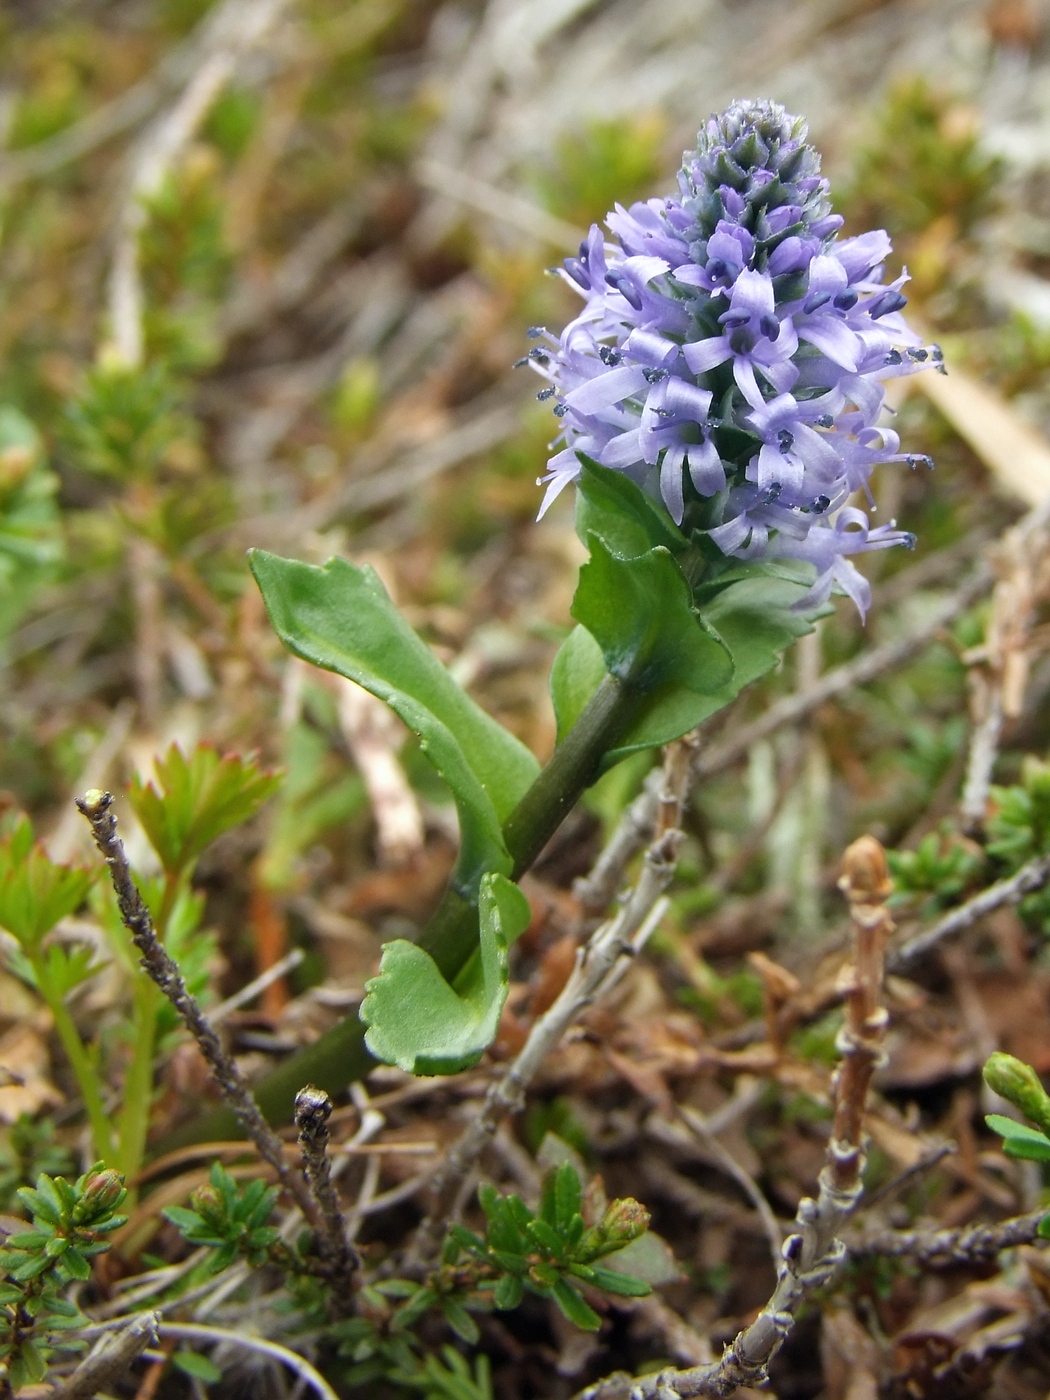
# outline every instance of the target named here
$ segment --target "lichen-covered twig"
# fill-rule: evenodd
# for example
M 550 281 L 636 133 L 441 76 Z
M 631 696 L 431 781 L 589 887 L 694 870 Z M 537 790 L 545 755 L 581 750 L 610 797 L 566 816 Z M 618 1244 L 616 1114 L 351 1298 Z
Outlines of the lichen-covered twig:
M 226 1051 L 195 997 L 188 991 L 178 966 L 159 941 L 151 917 L 132 876 L 122 842 L 117 834 L 112 795 L 95 789 L 76 800 L 76 805 L 89 822 L 96 845 L 108 864 L 122 919 L 142 957 L 141 965 L 178 1012 L 197 1043 L 225 1099 L 264 1160 L 272 1167 L 283 1187 L 290 1193 L 314 1229 L 321 1232 L 320 1214 L 304 1178 L 287 1162 L 281 1141 L 264 1118 L 243 1075 Z
M 681 1371 L 667 1371 L 633 1380 L 621 1372 L 581 1391 L 576 1400 L 686 1400 L 697 1396 L 728 1397 L 740 1386 L 757 1386 L 765 1381 L 769 1363 L 793 1328 L 800 1307 L 815 1290 L 831 1282 L 848 1256 L 839 1234 L 860 1199 L 863 1165 L 862 1120 L 868 1086 L 879 1060 L 887 1017 L 880 1000 L 885 945 L 893 926 L 884 902 L 891 889 L 884 852 L 875 839 L 866 836 L 847 848 L 840 885 L 849 901 L 855 936 L 855 958 L 842 987 L 846 998 L 846 1020 L 838 1041 L 843 1058 L 834 1081 L 834 1120 L 817 1199 L 805 1198 L 799 1205 L 795 1230 L 783 1244 L 783 1264 L 773 1296 L 753 1323 L 739 1334 L 718 1362 Z
M 638 953 L 663 914 L 665 905 L 661 898 L 673 874 L 682 837 L 678 824 L 691 781 L 693 740 L 688 737 L 668 746 L 657 801 L 655 836 L 647 851 L 642 876 L 617 913 L 598 928 L 578 955 L 572 975 L 551 1007 L 533 1025 L 523 1048 L 509 1068 L 491 1086 L 481 1109 L 451 1149 L 434 1179 L 430 1208 L 408 1252 L 407 1268 L 423 1265 L 438 1248 L 464 1183 L 504 1117 L 522 1109 L 527 1088 L 545 1060 L 580 1014 L 615 981 L 630 959 Z
M 116 1332 L 104 1334 L 90 1353 L 81 1362 L 70 1376 L 51 1390 L 47 1400 L 87 1400 L 106 1389 L 115 1381 L 121 1378 L 132 1364 L 157 1339 L 159 1315 L 153 1311 L 136 1315 Z
M 307 1085 L 297 1094 L 295 1102 L 295 1120 L 306 1179 L 316 1203 L 321 1227 L 317 1237 L 317 1249 L 331 1270 L 334 1300 L 346 1303 L 352 1295 L 354 1275 L 360 1264 L 360 1258 L 349 1240 L 347 1228 L 335 1189 L 328 1155 L 329 1133 L 327 1122 L 332 1110 L 332 1104 L 327 1092 Z
M 586 916 L 597 916 L 604 912 L 619 891 L 628 864 L 645 846 L 654 832 L 659 810 L 659 792 L 662 782 L 661 772 L 655 768 L 647 777 L 641 793 L 625 810 L 606 845 L 602 850 L 589 873 L 574 882 L 573 892 Z
M 943 940 L 970 927 L 980 919 L 1006 905 L 1018 903 L 1026 895 L 1042 888 L 1050 881 L 1050 856 L 1042 856 L 1029 861 L 1013 875 L 990 886 L 965 903 L 952 910 L 928 928 L 914 935 L 893 951 L 888 960 L 889 971 L 901 971 L 916 959 L 929 952 Z
M 1038 1227 L 1047 1214 L 1045 1205 L 1027 1214 L 989 1225 L 977 1224 L 951 1229 L 934 1230 L 923 1229 L 872 1231 L 848 1242 L 850 1258 L 881 1257 L 905 1257 L 927 1266 L 938 1267 L 963 1266 L 995 1258 L 1002 1250 L 1034 1242 L 1038 1237 Z

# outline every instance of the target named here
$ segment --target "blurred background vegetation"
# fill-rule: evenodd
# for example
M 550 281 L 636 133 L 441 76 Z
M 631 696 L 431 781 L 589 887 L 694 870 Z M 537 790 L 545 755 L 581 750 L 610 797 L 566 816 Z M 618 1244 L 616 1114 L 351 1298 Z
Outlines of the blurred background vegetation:
M 284 779 L 263 813 L 204 852 L 184 930 L 202 929 L 193 974 L 215 1003 L 296 949 L 301 960 L 227 1023 L 233 1047 L 258 1069 L 354 1007 L 383 940 L 418 926 L 447 875 L 456 834 L 447 796 L 404 734 L 280 653 L 248 575 L 243 551 L 254 544 L 317 562 L 336 552 L 373 563 L 410 620 L 481 702 L 545 758 L 554 741 L 544 677 L 563 635 L 580 555 L 567 494 L 539 525 L 534 521 L 553 420 L 520 368 L 530 326 L 561 327 L 576 305 L 561 280 L 544 275 L 610 207 L 665 190 L 700 121 L 735 95 L 769 95 L 808 117 L 850 232 L 885 226 L 910 273 L 915 315 L 944 346 L 949 368 L 976 376 L 1024 432 L 1050 435 L 1050 27 L 1037 0 L 797 0 L 77 0 L 14 0 L 0 22 L 0 807 L 28 814 L 55 859 L 87 858 L 71 795 L 148 778 L 171 742 L 255 752 Z M 634 1170 L 608 1146 L 623 1096 L 697 1064 L 697 1046 L 750 1025 L 762 1008 L 764 980 L 745 955 L 760 948 L 809 978 L 839 934 L 835 863 L 847 839 L 869 830 L 894 849 L 901 909 L 926 916 L 1044 847 L 1045 778 L 1024 757 L 1047 752 L 1050 669 L 1038 626 L 1029 645 L 1030 683 L 1000 755 L 1001 845 L 976 846 L 955 819 L 970 730 L 970 672 L 989 616 L 984 602 L 967 608 L 912 659 L 755 746 L 700 787 L 672 906 L 636 1007 L 608 1030 L 619 1061 L 554 1071 L 526 1115 L 521 1144 L 534 1153 L 552 1131 L 615 1177 Z M 919 391 L 896 403 L 906 448 L 935 456 L 936 473 L 899 471 L 876 484 L 880 512 L 919 535 L 915 556 L 869 555 L 877 602 L 865 629 L 847 606 L 727 718 L 722 736 L 822 673 L 919 625 L 949 598 L 978 552 L 1033 501 L 1010 490 L 974 424 Z M 0 974 L 0 1116 L 10 1135 L 1 1180 L 9 1191 L 77 1143 L 77 1098 L 46 1013 L 14 970 Z M 656 757 L 642 754 L 599 782 L 532 876 L 529 896 L 548 913 L 523 943 L 517 1013 L 562 935 L 557 914 Z M 732 1229 L 672 1238 L 673 1191 L 656 1217 L 690 1276 L 687 1304 L 697 1325 L 742 1315 L 769 1290 L 738 1272 Z M 822 1122 L 816 1098 L 782 1086 L 759 1103 L 747 1155 L 790 1143 L 764 1181 L 780 1208 L 793 1210 Z M 914 1029 L 885 1080 L 903 1115 L 913 1094 L 931 1131 L 950 1122 L 979 1057 L 969 1042 L 940 1057 Z M 114 974 L 86 980 L 72 1003 L 119 1087 L 127 1070 L 127 982 Z M 162 1044 L 154 1132 L 178 1120 L 205 1086 L 199 1063 L 171 1035 Z M 1050 977 L 1042 902 L 1023 910 L 1021 980 Z M 1050 1007 L 1043 998 L 1015 1051 L 1049 1069 Z M 838 1022 L 813 1014 L 795 1048 L 804 1062 L 826 1063 Z M 158 874 L 157 858 L 129 813 L 129 849 L 144 876 Z M 102 904 L 66 924 L 64 938 L 99 943 Z M 377 797 L 376 753 L 395 760 L 396 814 Z M 963 1183 L 948 1173 L 922 1204 L 959 1212 Z M 993 1040 L 1019 1033 L 999 1003 L 984 1010 Z M 659 1046 L 631 1028 L 640 1005 L 664 1028 Z M 27 1115 L 51 1115 L 60 1131 L 27 1136 Z

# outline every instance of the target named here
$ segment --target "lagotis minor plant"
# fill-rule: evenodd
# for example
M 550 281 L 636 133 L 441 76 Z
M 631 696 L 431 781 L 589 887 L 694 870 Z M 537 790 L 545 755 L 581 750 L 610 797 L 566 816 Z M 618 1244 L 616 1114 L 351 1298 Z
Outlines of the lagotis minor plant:
M 886 379 L 942 362 L 939 350 L 922 346 L 900 317 L 905 277 L 882 281 L 890 244 L 884 231 L 842 240 L 804 123 L 770 102 L 738 102 L 706 125 L 682 170 L 680 195 L 617 209 L 607 220 L 613 243 L 596 226 L 562 274 L 585 296 L 585 308 L 558 338 L 541 329 L 527 359 L 550 383 L 542 392 L 562 425 L 540 514 L 570 481 L 577 483 L 576 527 L 588 552 L 571 609 L 577 625 L 555 657 L 550 680 L 559 744 L 543 769 L 515 738 L 476 706 L 399 614 L 374 573 L 334 558 L 321 569 L 255 551 L 251 564 L 277 631 L 290 650 L 373 691 L 415 732 L 456 799 L 461 851 L 442 903 L 417 942 L 391 941 L 360 1010 L 360 1020 L 338 1027 L 311 1048 L 309 1064 L 290 1061 L 272 1087 L 271 1111 L 285 1111 L 294 1084 L 323 1071 L 330 1083 L 350 1082 L 373 1056 L 420 1074 L 453 1073 L 475 1062 L 495 1035 L 508 987 L 508 945 L 529 923 L 529 907 L 515 886 L 587 786 L 626 754 L 665 745 L 696 727 L 770 669 L 823 610 L 836 583 L 865 611 L 871 592 L 848 556 L 913 540 L 892 523 L 874 527 L 850 500 L 881 462 L 905 461 L 895 433 L 878 425 Z
M 871 589 L 846 556 L 914 541 L 891 522 L 871 529 L 865 512 L 845 504 L 852 493 L 867 489 L 873 468 L 883 462 L 928 460 L 900 454 L 897 434 L 876 424 L 884 401 L 883 381 L 942 361 L 938 347 L 924 347 L 901 319 L 905 273 L 886 286 L 882 275 L 891 244 L 884 230 L 840 240 L 841 217 L 832 213 L 818 153 L 806 142 L 806 124 L 773 102 L 738 101 L 706 124 L 679 175 L 680 193 L 612 211 L 607 220 L 615 244 L 595 225 L 561 274 L 585 299 L 585 307 L 557 338 L 538 327 L 528 361 L 551 385 L 541 392 L 561 420 L 560 450 L 549 460 L 543 509 L 580 473 L 581 452 L 659 495 L 678 526 L 705 533 L 725 555 L 748 560 L 786 558 L 814 563 L 818 575 L 807 601 L 823 601 L 837 582 L 865 612 Z

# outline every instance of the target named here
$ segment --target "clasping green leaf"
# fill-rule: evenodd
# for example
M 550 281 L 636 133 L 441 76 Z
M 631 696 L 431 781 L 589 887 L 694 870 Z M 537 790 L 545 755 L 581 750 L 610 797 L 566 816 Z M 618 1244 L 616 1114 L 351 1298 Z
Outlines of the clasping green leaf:
M 527 927 L 530 917 L 529 903 L 518 888 L 498 872 L 482 877 L 479 900 L 480 949 L 455 988 L 449 985 L 428 953 L 404 939 L 385 944 L 378 977 L 368 982 L 359 1017 L 369 1028 L 365 1039 L 374 1056 L 417 1075 L 451 1074 L 474 1065 L 495 1036 L 509 987 L 507 948 Z

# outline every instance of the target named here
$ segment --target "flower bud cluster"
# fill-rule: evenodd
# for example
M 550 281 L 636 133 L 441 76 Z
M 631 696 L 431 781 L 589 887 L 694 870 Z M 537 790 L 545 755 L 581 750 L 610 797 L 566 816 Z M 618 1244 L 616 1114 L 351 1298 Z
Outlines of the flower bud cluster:
M 606 222 L 616 242 L 608 241 L 596 225 L 560 273 L 586 300 L 582 311 L 557 338 L 537 327 L 527 360 L 550 384 L 538 397 L 551 400 L 561 426 L 548 467 L 543 510 L 580 471 L 579 453 L 626 474 L 663 501 L 678 525 L 707 534 L 724 555 L 748 560 L 781 558 L 811 562 L 818 577 L 805 603 L 822 603 L 837 582 L 865 612 L 871 589 L 846 556 L 915 540 L 892 523 L 872 528 L 865 512 L 845 503 L 856 490 L 865 491 L 876 464 L 928 460 L 900 454 L 897 434 L 878 424 L 885 393 L 883 381 L 933 364 L 943 369 L 939 348 L 925 347 L 900 317 L 906 274 L 886 285 L 883 266 L 892 246 L 884 230 L 841 239 L 817 153 L 806 141 L 806 124 L 773 102 L 738 101 L 707 123 L 681 169 L 679 194 L 615 209 Z

